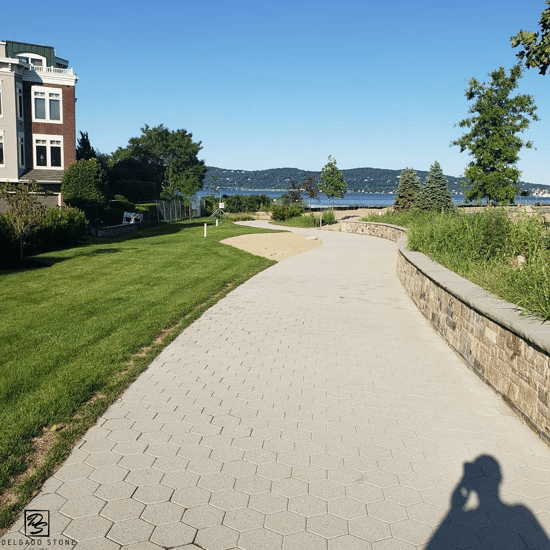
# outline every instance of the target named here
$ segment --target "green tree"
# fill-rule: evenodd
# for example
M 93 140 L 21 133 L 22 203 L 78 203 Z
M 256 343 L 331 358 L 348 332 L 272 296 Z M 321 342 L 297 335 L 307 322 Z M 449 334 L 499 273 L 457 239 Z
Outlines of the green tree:
M 99 162 L 95 157 L 88 160 L 82 160 L 72 163 L 64 174 L 61 186 L 61 193 L 65 202 L 69 205 L 77 208 L 87 204 L 94 203 L 104 204 L 106 202 L 107 182 L 107 177 Z
M 88 160 L 92 158 L 97 158 L 97 154 L 95 150 L 91 145 L 88 134 L 88 132 L 84 132 L 80 131 L 80 137 L 77 144 L 76 151 L 76 160 Z
M 310 201 L 318 199 L 319 195 L 319 187 L 315 180 L 313 176 L 308 176 L 302 184 L 303 193 L 307 196 Z
M 342 172 L 337 167 L 336 159 L 333 159 L 329 154 L 328 163 L 324 166 L 320 175 L 321 183 L 320 189 L 326 196 L 332 200 L 332 206 L 334 210 L 334 198 L 343 198 L 346 188 L 346 184 Z
M 524 61 L 527 68 L 539 68 L 539 74 L 545 75 L 547 70 L 550 65 L 550 7 L 542 12 L 539 23 L 541 30 L 540 41 L 538 33 L 520 30 L 518 34 L 510 38 L 513 49 L 521 45 L 524 49 L 520 51 L 516 54 L 520 61 Z M 545 4 L 550 5 L 550 0 L 546 0 Z
M 302 189 L 293 178 L 289 182 L 289 187 L 287 193 L 289 200 L 291 204 L 300 203 L 302 202 Z
M 193 142 L 192 134 L 183 129 L 171 131 L 162 124 L 152 128 L 146 125 L 141 129 L 142 136 L 131 138 L 127 147 L 116 151 L 113 155 L 113 160 L 133 159 L 141 162 L 146 167 L 148 172 L 154 174 L 155 180 L 162 182 L 162 187 L 168 187 L 164 194 L 170 194 L 174 191 L 180 191 L 185 200 L 195 196 L 198 191 L 202 189 L 204 177 L 207 170 L 204 161 L 198 159 L 199 152 L 202 148 L 201 142 Z
M 0 188 L 0 198 L 3 198 L 7 205 L 7 210 L 3 215 L 7 218 L 13 229 L 16 237 L 19 242 L 20 259 L 23 259 L 23 251 L 26 238 L 34 232 L 41 228 L 46 222 L 46 213 L 47 209 L 45 205 L 41 203 L 38 197 L 45 194 L 44 190 L 32 179 L 29 183 L 5 184 Z
M 420 180 L 415 170 L 411 168 L 405 168 L 400 175 L 397 195 L 395 200 L 394 207 L 395 210 L 408 210 L 416 206 L 420 189 Z
M 518 82 L 522 75 L 522 68 L 517 64 L 510 71 L 509 77 L 503 67 L 490 73 L 491 81 L 487 84 L 472 78 L 465 93 L 467 99 L 474 102 L 470 107 L 469 111 L 473 116 L 458 122 L 459 127 L 470 130 L 450 145 L 459 146 L 461 152 L 468 151 L 473 158 L 465 170 L 467 180 L 465 194 L 468 200 L 480 201 L 485 198 L 490 201 L 502 204 L 512 202 L 518 190 L 517 185 L 521 174 L 516 165 L 519 159 L 519 152 L 523 147 L 532 148 L 533 144 L 529 141 L 524 142 L 517 134 L 527 130 L 531 120 L 539 120 L 535 112 L 537 108 L 531 95 L 509 96 L 518 86 Z
M 449 190 L 447 181 L 438 162 L 435 161 L 426 177 L 424 184 L 420 190 L 418 198 L 418 207 L 424 210 L 447 211 L 454 210 L 454 204 Z

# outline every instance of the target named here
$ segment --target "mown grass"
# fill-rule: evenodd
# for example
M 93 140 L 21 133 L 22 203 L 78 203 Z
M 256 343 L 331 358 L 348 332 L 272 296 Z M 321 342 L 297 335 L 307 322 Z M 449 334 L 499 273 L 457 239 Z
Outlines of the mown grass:
M 226 222 L 217 227 L 209 220 L 208 236 L 204 238 L 204 220 L 157 226 L 113 240 L 93 239 L 76 248 L 35 256 L 51 267 L 22 271 L 0 271 L 0 298 L 4 312 L 0 320 L 0 339 L 2 346 L 0 377 L 0 416 L 2 423 L 0 434 L 0 528 L 7 526 L 21 507 L 85 430 L 97 417 L 144 368 L 166 343 L 222 296 L 274 262 L 219 243 L 222 238 L 265 231 Z M 47 454 L 36 461 L 36 449 L 52 438 Z
M 472 214 L 462 213 L 443 214 L 410 212 L 388 214 L 381 216 L 369 216 L 363 220 L 395 224 L 408 228 L 409 249 L 420 251 L 442 265 L 504 299 L 522 308 L 526 314 L 535 315 L 545 321 L 550 320 L 550 229 L 540 216 L 519 212 L 511 220 L 506 210 L 492 208 L 485 211 Z

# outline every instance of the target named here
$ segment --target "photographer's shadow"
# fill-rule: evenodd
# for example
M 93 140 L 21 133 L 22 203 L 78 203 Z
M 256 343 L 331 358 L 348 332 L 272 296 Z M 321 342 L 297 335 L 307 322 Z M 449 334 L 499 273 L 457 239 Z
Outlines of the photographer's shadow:
M 450 550 L 457 549 L 480 550 L 502 550 L 511 549 L 550 550 L 550 539 L 531 511 L 523 505 L 509 505 L 502 502 L 499 496 L 499 486 L 502 478 L 498 462 L 493 456 L 481 455 L 473 463 L 464 463 L 464 475 L 452 493 L 450 511 L 437 529 L 425 550 Z

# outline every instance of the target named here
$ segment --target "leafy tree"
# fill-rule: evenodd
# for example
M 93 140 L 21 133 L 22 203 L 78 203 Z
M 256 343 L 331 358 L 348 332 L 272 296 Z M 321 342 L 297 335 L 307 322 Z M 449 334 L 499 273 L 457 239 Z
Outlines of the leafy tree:
M 400 175 L 397 196 L 395 200 L 394 207 L 395 210 L 407 210 L 417 205 L 418 197 L 420 189 L 420 180 L 415 170 L 411 168 L 405 168 Z
M 162 179 L 151 167 L 148 163 L 143 161 L 132 158 L 124 158 L 111 161 L 111 167 L 108 171 L 109 187 L 112 194 L 121 194 L 125 196 L 133 202 L 153 200 L 157 199 L 162 189 Z
M 46 222 L 46 206 L 39 201 L 38 196 L 45 194 L 44 190 L 32 179 L 29 183 L 5 184 L 0 188 L 0 197 L 3 198 L 7 205 L 7 210 L 3 215 L 7 217 L 14 231 L 16 237 L 19 242 L 20 259 L 23 260 L 23 251 L 25 240 L 30 235 L 41 228 Z
M 202 189 L 204 177 L 207 170 L 203 160 L 198 159 L 199 152 L 202 148 L 201 142 L 193 142 L 192 134 L 183 129 L 171 131 L 162 124 L 152 128 L 146 125 L 141 129 L 143 135 L 129 139 L 128 147 L 116 151 L 113 155 L 113 160 L 133 159 L 141 162 L 151 174 L 154 174 L 155 181 L 162 182 L 163 186 L 169 188 L 162 193 L 166 196 L 179 191 L 185 200 L 196 195 L 198 191 Z
M 92 158 L 97 158 L 97 154 L 94 148 L 91 146 L 88 134 L 88 132 L 84 132 L 80 131 L 80 137 L 77 144 L 76 151 L 76 160 L 88 160 Z
M 420 190 L 418 198 L 418 208 L 425 210 L 448 211 L 454 210 L 454 204 L 449 190 L 447 181 L 438 162 L 436 160 L 431 167 L 424 184 Z
M 512 43 L 512 47 L 515 48 L 521 45 L 524 49 L 516 54 L 520 61 L 524 60 L 527 68 L 539 68 L 539 74 L 545 75 L 550 63 L 550 6 L 544 11 L 542 12 L 539 24 L 542 32 L 539 41 L 539 33 L 520 30 L 517 35 L 510 37 Z M 546 0 L 545 4 L 550 5 L 550 0 Z
M 290 203 L 300 203 L 302 199 L 301 195 L 302 193 L 302 189 L 295 180 L 291 179 L 289 182 L 289 187 L 287 193 Z
M 118 179 L 110 185 L 110 192 L 112 196 L 121 195 L 125 197 L 129 201 L 133 203 L 154 201 L 159 197 L 155 184 L 152 182 L 133 179 Z
M 308 176 L 302 184 L 302 189 L 305 195 L 311 200 L 317 200 L 319 195 L 319 188 L 313 176 Z
M 68 169 L 64 174 L 61 186 L 61 191 L 64 201 L 71 206 L 80 207 L 87 204 L 94 203 L 104 204 L 106 202 L 107 180 L 106 175 L 99 162 L 96 158 L 86 160 L 82 160 L 72 163 Z
M 332 199 L 332 205 L 334 209 L 334 198 L 343 198 L 346 188 L 346 184 L 342 172 L 337 167 L 336 160 L 329 155 L 327 164 L 323 168 L 320 177 L 322 182 L 320 187 L 322 192 L 329 198 Z
M 523 147 L 532 148 L 533 144 L 529 141 L 524 142 L 517 134 L 527 129 L 531 120 L 539 120 L 535 113 L 536 109 L 533 98 L 529 95 L 518 95 L 510 97 L 511 92 L 518 87 L 518 82 L 522 75 L 522 68 L 518 64 L 510 70 L 509 77 L 503 67 L 490 73 L 491 80 L 489 84 L 479 82 L 476 78 L 471 79 L 465 93 L 468 100 L 475 100 L 468 112 L 474 115 L 459 122 L 460 127 L 470 130 L 450 145 L 460 146 L 461 153 L 467 150 L 474 158 L 465 170 L 467 180 L 465 194 L 468 200 L 479 200 L 485 199 L 502 204 L 512 202 L 518 190 L 517 185 L 521 174 L 516 165 L 519 159 L 519 152 Z

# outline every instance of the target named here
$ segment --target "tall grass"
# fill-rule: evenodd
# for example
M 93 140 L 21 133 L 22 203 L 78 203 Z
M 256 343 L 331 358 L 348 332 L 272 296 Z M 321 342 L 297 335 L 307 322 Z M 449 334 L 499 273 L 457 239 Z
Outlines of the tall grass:
M 550 229 L 541 217 L 520 212 L 511 219 L 508 212 L 503 209 L 490 209 L 475 214 L 459 213 L 442 214 L 414 212 L 390 213 L 383 216 L 371 216 L 364 220 L 396 224 L 408 228 L 409 248 L 423 253 L 444 266 L 506 300 L 524 309 L 525 313 L 537 316 L 546 321 L 550 319 Z
M 309 213 L 293 217 L 283 221 L 276 221 L 275 224 L 289 227 L 310 228 L 320 227 L 319 215 Z M 331 225 L 337 223 L 333 210 L 326 210 L 322 212 L 323 225 Z

